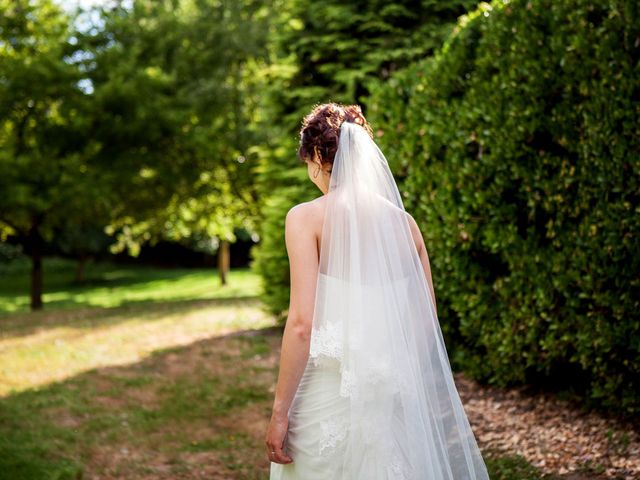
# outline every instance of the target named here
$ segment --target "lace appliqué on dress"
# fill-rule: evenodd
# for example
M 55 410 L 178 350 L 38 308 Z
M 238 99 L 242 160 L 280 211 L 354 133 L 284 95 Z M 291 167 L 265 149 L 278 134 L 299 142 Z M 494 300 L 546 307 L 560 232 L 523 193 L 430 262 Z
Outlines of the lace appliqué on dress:
M 355 392 L 356 386 L 356 382 L 354 377 L 350 371 L 346 369 L 341 369 L 341 380 L 339 392 L 339 396 L 346 397 L 352 396 Z
M 358 395 L 360 390 L 358 385 L 366 383 L 370 385 L 374 385 L 380 383 L 385 383 L 389 385 L 395 385 L 395 388 L 406 388 L 406 385 L 399 383 L 400 380 L 399 375 L 394 375 L 388 361 L 372 360 L 370 365 L 363 368 L 357 379 L 355 374 L 343 364 L 341 367 L 341 381 L 339 394 L 344 397 Z
M 332 455 L 338 452 L 341 444 L 345 441 L 349 430 L 349 425 L 345 417 L 338 420 L 332 419 L 320 422 L 321 434 L 319 441 L 319 455 Z M 406 464 L 397 453 L 392 454 L 386 461 L 381 459 L 389 456 L 387 451 L 379 457 L 390 478 L 397 480 L 413 480 L 414 476 Z
M 319 362 L 319 357 L 324 356 L 340 360 L 342 357 L 342 345 L 341 332 L 337 323 L 333 322 L 326 322 L 318 328 L 314 327 L 312 330 L 311 335 L 309 355 L 316 367 Z
M 375 384 L 379 382 L 396 382 L 396 388 L 405 389 L 409 387 L 407 380 L 399 373 L 394 374 L 388 361 L 381 359 L 373 359 L 370 365 L 363 369 L 358 379 L 343 363 L 340 368 L 341 373 L 340 396 L 347 397 L 358 393 L 358 382 L 365 382 L 371 384 Z M 342 363 L 343 357 L 343 349 L 342 326 L 340 322 L 330 321 L 324 323 L 319 327 L 313 327 L 311 336 L 309 357 L 314 366 L 319 366 L 322 358 L 336 360 Z
M 401 461 L 400 456 L 394 455 L 392 459 L 387 468 L 391 478 L 398 480 L 409 480 L 413 478 L 413 476 L 407 469 L 405 464 Z
M 346 438 L 347 432 L 347 424 L 345 420 L 340 422 L 333 420 L 322 421 L 320 424 L 322 434 L 319 444 L 319 454 L 329 454 L 335 451 L 338 444 Z

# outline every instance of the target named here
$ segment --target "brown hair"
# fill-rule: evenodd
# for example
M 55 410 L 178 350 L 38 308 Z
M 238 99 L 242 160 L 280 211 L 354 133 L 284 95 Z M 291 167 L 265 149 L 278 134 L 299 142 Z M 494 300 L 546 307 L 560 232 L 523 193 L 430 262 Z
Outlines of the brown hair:
M 358 123 L 364 128 L 373 139 L 373 133 L 371 128 L 364 116 L 359 105 L 344 105 L 333 103 L 328 103 L 315 106 L 311 112 L 303 118 L 300 134 L 300 143 L 298 151 L 298 156 L 302 162 L 312 158 L 316 149 L 322 164 L 329 163 L 333 164 L 334 158 L 337 150 L 341 123 L 346 122 Z

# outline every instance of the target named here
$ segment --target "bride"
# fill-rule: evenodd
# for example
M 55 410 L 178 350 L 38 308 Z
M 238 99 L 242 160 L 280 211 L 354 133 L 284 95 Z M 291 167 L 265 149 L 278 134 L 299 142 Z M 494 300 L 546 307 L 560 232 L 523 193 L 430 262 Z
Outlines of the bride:
M 332 103 L 317 106 L 304 118 L 298 155 L 306 163 L 311 181 L 324 193 L 320 198 L 292 207 L 285 218 L 285 241 L 290 263 L 290 304 L 282 342 L 280 364 L 271 419 L 265 436 L 271 466 L 270 480 L 403 480 L 484 480 L 490 478 L 455 387 L 438 320 L 428 256 L 423 237 L 414 219 L 406 212 L 385 157 L 374 142 L 371 129 L 357 105 L 344 106 Z

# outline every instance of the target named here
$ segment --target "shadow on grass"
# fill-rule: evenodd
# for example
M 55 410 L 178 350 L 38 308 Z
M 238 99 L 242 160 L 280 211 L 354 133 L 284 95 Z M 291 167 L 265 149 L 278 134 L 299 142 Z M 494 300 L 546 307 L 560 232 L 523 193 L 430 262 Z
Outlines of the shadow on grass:
M 269 467 L 262 442 L 262 436 L 270 411 L 272 396 L 270 390 L 275 380 L 276 353 L 282 329 L 271 327 L 266 329 L 240 331 L 196 342 L 188 346 L 159 351 L 141 362 L 127 366 L 96 369 L 37 390 L 31 390 L 0 399 L 0 480 L 29 480 L 45 478 L 76 479 L 97 475 L 112 478 L 213 478 L 264 478 Z
M 124 366 L 95 369 L 64 381 L 0 399 L 0 480 L 12 480 L 103 478 L 234 478 L 249 479 L 268 478 L 269 463 L 264 453 L 263 436 L 270 413 L 282 332 L 281 326 L 259 329 L 243 330 L 195 342 L 191 345 L 160 350 L 141 362 Z M 542 478 L 538 471 L 520 457 L 487 451 L 485 457 L 493 480 L 534 480 Z
M 152 280 L 175 280 L 187 275 L 191 275 L 206 272 L 213 279 L 217 278 L 216 270 L 173 268 L 163 268 L 147 266 L 125 266 L 106 262 L 100 263 L 91 263 L 88 267 L 86 275 L 83 281 L 79 282 L 75 280 L 74 263 L 69 261 L 57 262 L 52 266 L 45 258 L 44 267 L 44 287 L 47 294 L 71 291 L 78 292 L 97 287 L 117 288 L 137 285 Z M 4 272 L 0 285 L 1 296 L 8 296 L 23 295 L 29 292 L 30 278 L 30 270 L 20 271 Z

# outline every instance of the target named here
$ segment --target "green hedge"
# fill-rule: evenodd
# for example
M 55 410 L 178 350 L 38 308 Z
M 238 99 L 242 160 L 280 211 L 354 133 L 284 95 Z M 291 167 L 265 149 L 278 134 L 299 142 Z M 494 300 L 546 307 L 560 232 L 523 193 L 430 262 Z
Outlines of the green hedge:
M 261 288 L 260 295 L 264 310 L 278 318 L 281 323 L 285 321 L 289 303 L 289 264 L 285 241 L 285 218 L 288 210 L 298 203 L 314 198 L 314 190 L 321 194 L 308 178 L 306 169 L 296 156 L 297 143 L 294 136 L 281 138 L 276 145 L 266 145 L 254 148 L 253 152 L 260 161 L 255 173 L 260 182 L 256 186 L 260 194 L 260 207 L 261 221 L 257 224 L 260 241 L 251 249 L 251 269 L 261 277 Z
M 252 249 L 252 258 L 251 267 L 261 278 L 261 288 L 260 297 L 267 312 L 274 315 L 283 324 L 288 314 L 290 273 L 284 235 L 286 213 L 291 207 L 300 201 L 305 192 L 299 187 L 281 187 L 276 190 L 276 194 L 264 198 L 262 209 L 263 221 L 261 225 L 261 242 Z
M 380 146 L 407 175 L 402 187 L 407 207 L 422 227 L 431 256 L 440 317 L 455 363 L 478 378 L 502 385 L 526 382 L 559 384 L 587 395 L 594 403 L 631 413 L 640 411 L 640 72 L 640 36 L 638 3 L 634 1 L 546 0 L 499 1 L 480 4 L 476 11 L 460 19 L 458 26 L 439 53 L 401 72 L 372 95 L 370 118 L 381 131 Z

